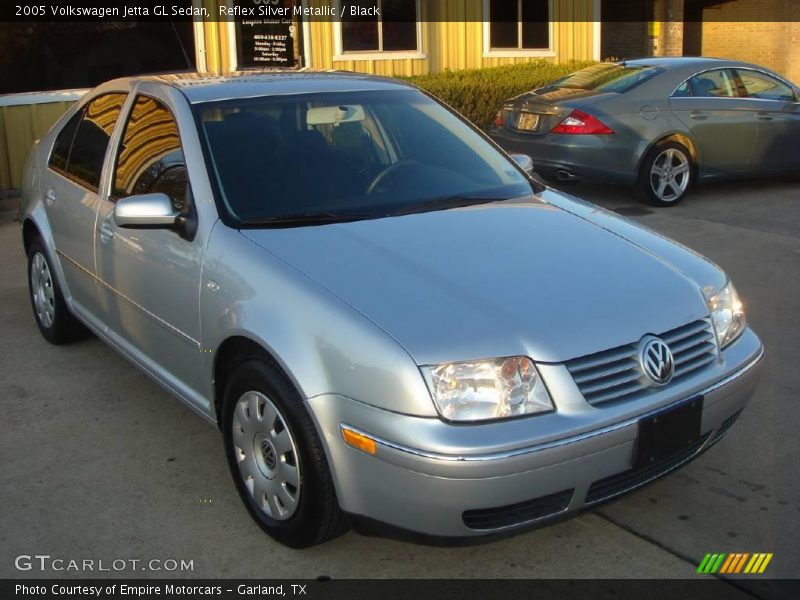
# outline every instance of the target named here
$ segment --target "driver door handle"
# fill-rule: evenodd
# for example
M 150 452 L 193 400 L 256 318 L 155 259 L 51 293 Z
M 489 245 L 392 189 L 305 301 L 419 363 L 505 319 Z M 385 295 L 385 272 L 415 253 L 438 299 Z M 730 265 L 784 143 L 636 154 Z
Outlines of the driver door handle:
M 101 240 L 105 243 L 109 242 L 113 238 L 114 234 L 114 230 L 108 222 L 103 222 L 100 227 L 99 230 Z
M 771 121 L 774 119 L 773 118 L 769 113 L 765 112 L 757 112 L 756 114 L 756 118 L 761 121 Z

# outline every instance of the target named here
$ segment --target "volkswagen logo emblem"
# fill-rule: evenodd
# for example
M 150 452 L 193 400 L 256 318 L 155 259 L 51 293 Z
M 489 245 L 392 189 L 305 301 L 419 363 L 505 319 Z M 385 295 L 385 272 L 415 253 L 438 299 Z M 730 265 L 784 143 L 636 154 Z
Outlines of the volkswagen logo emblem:
M 668 345 L 659 338 L 650 336 L 643 339 L 640 345 L 641 349 L 640 354 L 640 363 L 643 371 L 652 382 L 656 385 L 665 385 L 673 378 L 675 366 L 673 355 Z

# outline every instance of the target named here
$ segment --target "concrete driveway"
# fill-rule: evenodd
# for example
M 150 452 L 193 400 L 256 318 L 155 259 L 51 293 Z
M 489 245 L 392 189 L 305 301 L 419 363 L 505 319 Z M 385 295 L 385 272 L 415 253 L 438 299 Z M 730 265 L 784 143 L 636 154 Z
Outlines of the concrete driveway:
M 82 575 L 71 573 L 15 570 L 14 557 L 20 554 L 44 554 L 67 559 L 192 559 L 193 571 L 169 574 L 198 577 L 331 578 L 363 577 L 608 578 L 690 578 L 706 552 L 774 552 L 774 558 L 763 577 L 796 577 L 800 566 L 800 227 L 800 184 L 759 182 L 715 185 L 698 189 L 682 206 L 667 210 L 647 209 L 633 202 L 626 190 L 609 187 L 571 186 L 568 191 L 624 213 L 712 258 L 729 272 L 746 302 L 749 319 L 768 347 L 764 378 L 751 404 L 726 439 L 682 471 L 602 509 L 501 542 L 465 548 L 440 549 L 350 534 L 323 546 L 305 551 L 292 551 L 275 544 L 252 523 L 238 500 L 225 465 L 220 434 L 172 399 L 96 338 L 68 347 L 51 347 L 39 336 L 29 307 L 18 224 L 7 220 L 0 225 L 0 295 L 2 340 L 0 391 L 0 577 Z M 164 572 L 123 570 L 115 575 L 163 577 Z M 732 582 L 739 587 L 745 583 L 741 576 Z

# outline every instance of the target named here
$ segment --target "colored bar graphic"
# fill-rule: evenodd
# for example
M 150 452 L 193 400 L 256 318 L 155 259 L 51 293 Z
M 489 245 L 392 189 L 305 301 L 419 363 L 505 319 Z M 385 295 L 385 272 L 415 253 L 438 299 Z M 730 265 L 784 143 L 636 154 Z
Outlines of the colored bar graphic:
M 728 573 L 732 565 L 737 559 L 739 555 L 737 554 L 729 554 L 727 558 L 722 566 L 719 570 L 720 573 Z
M 764 572 L 767 566 L 773 557 L 773 553 L 733 553 L 729 554 L 723 553 L 707 553 L 697 568 L 697 573 L 708 574 L 760 574 Z

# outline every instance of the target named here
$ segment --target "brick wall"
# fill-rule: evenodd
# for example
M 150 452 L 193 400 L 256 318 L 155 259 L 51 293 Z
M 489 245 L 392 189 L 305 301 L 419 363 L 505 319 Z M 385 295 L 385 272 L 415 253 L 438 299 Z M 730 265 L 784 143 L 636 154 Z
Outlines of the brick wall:
M 793 13 L 797 8 L 796 3 L 783 0 L 737 0 L 733 2 L 704 10 L 701 45 L 703 55 L 752 62 L 772 69 L 797 83 L 800 79 L 800 23 L 790 22 L 790 18 L 797 18 Z M 776 20 L 766 23 L 748 19 L 763 19 L 765 14 Z

